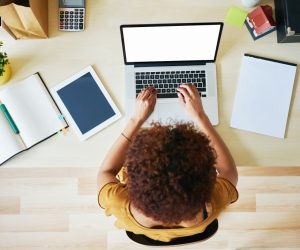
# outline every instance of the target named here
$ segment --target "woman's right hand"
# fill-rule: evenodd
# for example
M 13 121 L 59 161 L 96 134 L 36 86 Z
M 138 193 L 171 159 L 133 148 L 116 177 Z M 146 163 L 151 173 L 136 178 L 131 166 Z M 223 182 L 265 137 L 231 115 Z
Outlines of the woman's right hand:
M 143 124 L 151 114 L 153 112 L 156 102 L 157 96 L 157 92 L 155 88 L 153 87 L 148 87 L 140 92 L 138 96 L 137 96 L 135 108 L 133 115 L 132 114 L 132 119 L 140 124 Z
M 193 118 L 197 118 L 201 117 L 205 115 L 205 112 L 203 108 L 201 98 L 197 89 L 195 85 L 193 84 L 183 84 L 178 88 L 177 88 L 179 100 L 180 102 L 183 106 L 186 112 L 192 116 Z

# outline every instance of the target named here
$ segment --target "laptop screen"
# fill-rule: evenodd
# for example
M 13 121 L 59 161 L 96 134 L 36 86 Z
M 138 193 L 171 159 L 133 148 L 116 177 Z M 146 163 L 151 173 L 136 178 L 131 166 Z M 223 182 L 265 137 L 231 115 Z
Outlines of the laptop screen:
M 121 29 L 124 57 L 125 63 L 127 64 L 151 62 L 175 62 L 198 61 L 215 61 L 217 51 L 223 24 L 221 23 L 202 23 L 194 24 L 175 24 L 143 25 L 122 25 Z

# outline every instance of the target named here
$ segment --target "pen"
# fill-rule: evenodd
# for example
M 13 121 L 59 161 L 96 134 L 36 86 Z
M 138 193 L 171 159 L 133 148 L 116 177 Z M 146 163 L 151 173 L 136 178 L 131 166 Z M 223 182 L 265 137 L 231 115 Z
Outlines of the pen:
M 10 125 L 12 129 L 15 134 L 19 134 L 19 131 L 16 125 L 8 111 L 5 105 L 4 104 L 0 104 L 0 108 L 4 115 Z

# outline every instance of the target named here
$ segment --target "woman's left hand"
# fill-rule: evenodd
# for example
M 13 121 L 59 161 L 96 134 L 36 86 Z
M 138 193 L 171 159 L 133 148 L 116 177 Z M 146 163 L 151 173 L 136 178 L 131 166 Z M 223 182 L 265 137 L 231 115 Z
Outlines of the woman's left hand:
M 153 112 L 156 102 L 157 96 L 157 92 L 155 88 L 153 87 L 148 87 L 140 92 L 136 100 L 135 110 L 132 116 L 132 119 L 141 124 L 143 124 L 151 114 Z

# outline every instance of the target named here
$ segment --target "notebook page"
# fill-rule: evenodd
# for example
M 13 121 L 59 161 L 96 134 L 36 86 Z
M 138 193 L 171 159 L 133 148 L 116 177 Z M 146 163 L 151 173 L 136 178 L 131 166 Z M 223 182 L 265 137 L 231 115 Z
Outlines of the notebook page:
M 58 119 L 59 112 L 37 73 L 14 85 L 9 86 L 0 93 L 0 98 L 6 106 L 14 120 L 20 132 L 22 138 L 27 147 L 30 147 L 57 132 L 66 126 L 66 123 Z
M 237 88 L 231 121 L 231 127 L 267 135 L 280 138 L 284 138 L 287 119 L 296 71 L 296 66 L 261 59 L 248 56 L 244 56 L 242 63 L 239 82 Z
M 13 132 L 11 127 L 10 126 L 3 113 L 0 110 L 0 164 L 7 160 L 11 157 L 18 153 L 26 148 L 25 146 L 20 139 L 20 137 Z

